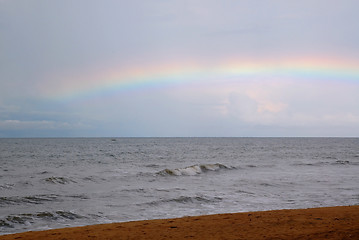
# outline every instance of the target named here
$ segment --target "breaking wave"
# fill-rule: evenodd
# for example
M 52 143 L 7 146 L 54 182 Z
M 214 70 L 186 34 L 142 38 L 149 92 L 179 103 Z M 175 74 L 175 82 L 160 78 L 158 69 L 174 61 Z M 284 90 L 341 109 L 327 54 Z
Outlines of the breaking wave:
M 0 185 L 0 189 L 13 189 L 14 185 L 15 184 L 11 184 L 5 183 L 7 184 L 2 184 Z
M 203 173 L 210 171 L 217 171 L 223 169 L 236 169 L 233 167 L 229 167 L 225 165 L 217 163 L 215 164 L 206 164 L 194 165 L 182 168 L 170 169 L 165 169 L 157 173 L 157 174 L 165 176 L 180 176 L 184 175 L 189 176 L 195 175 Z
M 180 197 L 168 199 L 164 199 L 156 201 L 146 203 L 146 205 L 157 206 L 157 205 L 161 205 L 167 203 L 179 203 L 183 204 L 192 203 L 211 203 L 218 202 L 222 201 L 222 198 L 218 197 L 214 197 L 210 198 L 211 197 L 197 196 L 192 197 L 188 196 L 180 196 Z
M 50 212 L 44 211 L 46 212 L 39 212 L 34 214 L 30 213 L 26 214 L 13 214 L 1 219 L 0 220 L 0 227 L 3 228 L 14 228 L 16 224 L 17 225 L 19 224 L 24 225 L 28 225 L 40 220 L 50 221 L 65 220 L 72 220 L 85 218 L 85 217 L 74 213 L 70 211 L 60 211 Z
M 34 204 L 41 204 L 45 202 L 54 201 L 56 201 L 59 197 L 59 195 L 54 194 L 51 194 L 47 195 L 38 195 L 21 197 L 15 196 L 17 197 L 0 197 L 0 206 L 7 205 Z
M 8 205 L 24 205 L 22 204 L 30 205 L 34 204 L 36 205 L 40 204 L 44 204 L 48 202 L 61 202 L 66 200 L 66 198 L 68 199 L 85 200 L 89 199 L 89 197 L 83 194 L 67 195 L 47 194 L 41 194 L 43 195 L 22 196 L 1 197 L 0 198 L 0 207 Z
M 68 178 L 62 177 L 48 177 L 50 178 L 46 178 L 43 180 L 47 183 L 56 184 L 64 184 L 75 183 L 77 182 L 73 180 Z

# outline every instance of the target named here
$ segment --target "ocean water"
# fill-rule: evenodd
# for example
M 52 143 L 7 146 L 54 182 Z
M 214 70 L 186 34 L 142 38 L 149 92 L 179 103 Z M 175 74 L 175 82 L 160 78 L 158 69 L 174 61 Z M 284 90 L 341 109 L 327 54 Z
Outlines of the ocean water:
M 0 139 L 0 234 L 114 222 L 187 216 L 220 213 L 348 205 L 359 205 L 359 138 L 115 138 L 90 138 L 60 139 Z

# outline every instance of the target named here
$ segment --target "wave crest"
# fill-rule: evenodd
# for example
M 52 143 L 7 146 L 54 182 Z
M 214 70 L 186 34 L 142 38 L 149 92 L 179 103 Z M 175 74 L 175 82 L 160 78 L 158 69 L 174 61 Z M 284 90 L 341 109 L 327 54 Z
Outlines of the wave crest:
M 6 184 L 1 184 L 0 187 L 0 189 L 13 189 L 14 185 L 15 184 L 4 183 Z
M 32 214 L 30 213 L 28 214 L 24 214 L 10 215 L 2 219 L 0 219 L 0 228 L 14 228 L 16 224 L 27 225 L 33 223 L 38 220 L 53 221 L 60 220 L 58 219 L 68 220 L 72 220 L 84 218 L 86 217 L 77 214 L 70 211 L 61 211 L 49 212 L 45 211 L 47 212 L 40 212 Z
M 56 184 L 64 184 L 75 183 L 77 182 L 69 178 L 61 177 L 56 177 L 52 176 L 54 177 L 49 177 L 43 180 L 47 183 Z
M 45 202 L 54 201 L 58 199 L 59 195 L 51 194 L 47 195 L 39 195 L 20 197 L 0 197 L 0 206 L 5 205 L 11 205 L 30 204 L 41 204 Z
M 214 203 L 222 201 L 222 198 L 218 197 L 214 197 L 198 196 L 180 196 L 176 198 L 164 199 L 163 199 L 156 201 L 145 203 L 143 204 L 153 206 L 158 206 L 164 204 L 177 203 L 181 204 L 196 203 Z
M 218 163 L 214 164 L 199 164 L 186 167 L 182 168 L 170 169 L 165 169 L 157 173 L 160 175 L 167 176 L 183 176 L 181 175 L 191 176 L 203 173 L 210 171 L 217 171 L 223 169 L 234 169 L 234 167 L 229 167 L 225 165 Z

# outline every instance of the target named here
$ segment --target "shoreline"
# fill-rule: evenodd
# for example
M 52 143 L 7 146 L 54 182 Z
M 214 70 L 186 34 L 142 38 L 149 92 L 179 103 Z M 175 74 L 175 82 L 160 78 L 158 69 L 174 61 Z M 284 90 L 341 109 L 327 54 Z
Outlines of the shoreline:
M 208 215 L 184 217 L 180 218 L 136 221 L 104 224 L 39 231 L 34 231 L 5 235 L 0 235 L 0 240 L 21 239 L 31 240 L 34 239 L 40 240 L 44 239 L 55 240 L 75 239 L 79 240 L 86 239 L 196 239 L 318 239 L 359 239 L 359 205 L 352 206 L 343 206 L 318 208 L 279 210 Z

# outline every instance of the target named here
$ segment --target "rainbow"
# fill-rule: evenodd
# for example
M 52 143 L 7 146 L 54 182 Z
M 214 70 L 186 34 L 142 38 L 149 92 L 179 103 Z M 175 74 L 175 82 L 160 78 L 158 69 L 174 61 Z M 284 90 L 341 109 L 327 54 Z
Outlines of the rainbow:
M 106 71 L 101 71 L 87 75 L 65 78 L 60 81 L 61 85 L 51 88 L 45 86 L 43 90 L 46 96 L 52 99 L 64 101 L 70 101 L 78 99 L 90 98 L 95 96 L 151 89 L 171 87 L 183 87 L 193 84 L 210 84 L 215 82 L 219 84 L 223 81 L 248 81 L 254 78 L 269 79 L 278 78 L 276 79 L 316 80 L 329 81 L 327 80 L 359 82 L 359 60 L 353 60 L 334 58 L 303 58 L 301 59 L 286 59 L 277 61 L 269 60 L 256 61 L 234 60 L 218 64 L 201 64 L 193 62 L 189 63 L 165 64 L 159 64 L 121 69 L 119 68 L 112 68 Z

